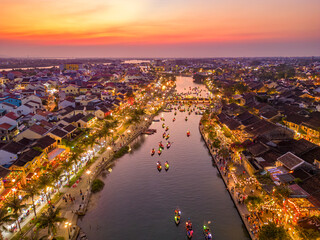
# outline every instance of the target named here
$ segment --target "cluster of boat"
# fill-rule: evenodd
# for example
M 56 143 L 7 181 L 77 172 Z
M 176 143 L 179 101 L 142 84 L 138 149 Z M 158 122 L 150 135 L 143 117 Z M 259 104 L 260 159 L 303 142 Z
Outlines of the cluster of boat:
M 160 161 L 158 161 L 157 164 L 157 168 L 159 172 L 162 170 L 162 166 Z M 169 164 L 167 160 L 164 165 L 165 167 L 165 171 L 168 171 L 169 169 Z
M 189 218 L 187 222 L 186 220 L 186 226 L 185 224 L 186 230 L 186 234 L 189 240 L 190 239 L 192 238 L 194 233 L 191 220 Z M 210 229 L 207 225 L 203 225 L 203 233 L 204 235 L 206 240 L 212 240 L 212 234 Z M 181 217 L 181 213 L 180 209 L 175 209 L 174 214 L 174 220 L 176 225 L 178 226 L 180 223 Z

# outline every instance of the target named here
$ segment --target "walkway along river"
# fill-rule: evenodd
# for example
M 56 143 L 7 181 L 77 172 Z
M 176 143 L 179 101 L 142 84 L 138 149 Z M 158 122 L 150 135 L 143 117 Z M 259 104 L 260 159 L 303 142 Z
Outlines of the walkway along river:
M 169 128 L 170 140 L 172 144 L 171 149 L 164 149 L 159 157 L 156 153 L 153 157 L 149 154 L 152 148 L 157 149 L 159 141 L 166 142 L 162 137 L 164 130 L 161 126 L 163 122 L 154 122 L 151 127 L 157 130 L 157 134 L 138 137 L 132 145 L 132 152 L 115 161 L 111 172 L 101 177 L 105 183 L 104 189 L 99 193 L 92 196 L 88 211 L 84 217 L 79 219 L 78 223 L 90 239 L 127 240 L 145 240 L 186 239 L 184 223 L 189 217 L 193 223 L 194 233 L 193 239 L 204 239 L 202 231 L 202 225 L 211 221 L 209 225 L 213 233 L 214 239 L 229 240 L 234 240 L 250 239 L 247 233 L 222 180 L 203 141 L 198 128 L 201 115 L 190 114 L 178 112 L 175 116 L 173 111 L 160 114 L 165 118 L 165 123 Z M 182 86 L 199 86 L 192 82 L 191 78 L 181 78 L 177 79 L 177 89 Z M 178 227 L 174 224 L 173 213 L 178 206 L 182 212 L 181 217 L 182 223 Z M 170 168 L 167 172 L 163 170 L 159 173 L 156 168 L 156 161 L 160 161 L 163 166 L 165 161 L 169 161 Z M 185 136 L 188 129 L 191 133 L 190 137 Z M 188 121 L 184 120 L 188 115 Z M 176 121 L 171 121 L 175 117 Z

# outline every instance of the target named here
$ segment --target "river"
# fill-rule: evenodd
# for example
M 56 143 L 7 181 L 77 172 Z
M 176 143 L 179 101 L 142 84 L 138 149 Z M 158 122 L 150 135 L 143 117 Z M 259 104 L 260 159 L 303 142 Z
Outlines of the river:
M 161 114 L 165 119 L 165 124 L 169 126 L 170 141 L 173 143 L 170 149 L 165 149 L 161 155 L 150 156 L 151 148 L 157 148 L 159 140 L 165 142 L 162 136 L 164 130 L 161 126 L 162 122 L 154 122 L 150 128 L 157 129 L 157 134 L 139 137 L 132 145 L 132 151 L 114 162 L 111 173 L 106 174 L 101 177 L 105 183 L 104 190 L 92 196 L 88 211 L 85 216 L 79 219 L 78 223 L 90 240 L 157 240 L 186 239 L 184 223 L 189 217 L 193 224 L 194 234 L 193 239 L 205 239 L 201 229 L 204 223 L 211 222 L 210 226 L 215 240 L 243 240 L 250 239 L 221 178 L 220 177 L 198 129 L 200 116 L 193 113 L 188 117 L 188 121 L 184 121 L 187 114 L 178 112 L 175 123 L 171 120 L 175 117 L 173 112 L 165 112 Z M 201 86 L 192 82 L 192 78 L 186 77 L 177 77 L 177 91 L 181 92 L 190 87 Z M 165 161 L 169 161 L 170 168 L 167 172 L 163 170 L 159 173 L 156 168 L 156 161 L 161 161 L 163 166 Z M 173 215 L 177 206 L 182 211 L 180 226 L 175 225 Z M 189 129 L 191 137 L 185 136 Z

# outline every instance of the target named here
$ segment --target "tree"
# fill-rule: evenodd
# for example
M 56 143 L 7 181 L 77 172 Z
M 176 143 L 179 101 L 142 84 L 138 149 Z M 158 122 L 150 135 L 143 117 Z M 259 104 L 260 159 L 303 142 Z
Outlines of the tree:
M 39 217 L 37 223 L 39 224 L 39 228 L 47 228 L 48 230 L 48 234 L 51 235 L 51 234 L 54 236 L 56 234 L 57 228 L 56 224 L 64 221 L 66 219 L 59 216 L 60 209 L 59 208 L 55 209 L 54 210 L 52 206 L 50 206 L 48 210 Z
M 67 159 L 68 160 L 63 161 L 61 167 L 62 165 L 62 169 L 67 172 L 65 175 L 67 178 L 69 183 L 70 176 L 69 171 L 69 170 L 73 163 L 71 162 L 73 161 L 71 161 Z
M 219 150 L 219 154 L 224 158 L 226 158 L 230 156 L 229 150 L 226 148 L 224 147 Z
M 56 183 L 60 181 L 61 177 L 63 177 L 62 170 L 63 169 L 55 169 L 57 170 L 51 169 L 49 172 L 49 176 L 53 181 L 54 182 Z M 58 185 L 57 189 L 59 194 L 60 194 L 60 190 L 59 189 L 60 185 Z
M 5 207 L 8 208 L 10 208 L 12 210 L 13 214 L 11 215 L 14 220 L 16 221 L 19 228 L 20 234 L 21 232 L 21 228 L 19 220 L 19 216 L 20 216 L 22 212 L 21 211 L 24 207 L 25 209 L 27 205 L 26 204 L 22 204 L 22 200 L 21 200 L 15 196 L 17 195 L 15 193 L 13 197 L 8 199 L 5 203 Z
M 290 196 L 291 192 L 291 191 L 288 187 L 284 186 L 276 186 L 274 193 L 275 197 L 280 201 L 283 201 L 281 200 L 286 199 Z
M 320 239 L 320 232 L 316 230 L 312 229 L 308 229 L 301 227 L 296 227 L 297 231 L 298 231 L 298 235 L 303 239 L 313 240 L 317 240 Z
M 32 207 L 34 211 L 35 217 L 37 217 L 36 211 L 36 207 L 34 202 L 34 198 L 35 196 L 40 194 L 40 190 L 39 185 L 37 182 L 33 181 L 31 182 L 30 182 L 26 185 L 23 187 L 23 191 L 26 193 L 26 197 L 30 197 L 32 201 Z
M 44 190 L 43 191 L 46 197 L 47 202 L 49 203 L 49 201 L 50 197 L 48 193 L 47 188 L 52 186 L 52 179 L 49 174 L 43 174 L 39 177 L 38 181 L 39 187 Z
M 252 208 L 257 208 L 255 207 L 263 202 L 263 201 L 261 197 L 257 196 L 250 195 L 252 196 L 248 196 L 245 201 L 247 203 L 252 205 Z
M 7 231 L 7 230 L 3 225 L 7 223 L 12 221 L 12 215 L 7 213 L 9 212 L 6 209 L 2 208 L 0 208 L 0 226 L 2 230 Z M 0 238 L 1 240 L 3 239 L 2 232 L 1 230 L 0 232 Z
M 274 223 L 270 223 L 266 225 L 265 225 L 262 227 L 259 235 L 259 239 L 262 240 L 285 240 L 289 239 L 289 237 L 283 226 L 276 227 L 278 226 Z

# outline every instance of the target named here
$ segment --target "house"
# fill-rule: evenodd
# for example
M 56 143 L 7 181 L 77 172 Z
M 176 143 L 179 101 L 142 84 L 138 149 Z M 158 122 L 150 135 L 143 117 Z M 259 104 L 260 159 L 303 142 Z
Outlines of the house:
M 68 85 L 63 87 L 62 86 L 60 90 L 65 92 L 67 94 L 75 95 L 79 94 L 79 87 L 75 85 L 71 84 Z
M 25 97 L 21 100 L 23 105 L 24 104 L 25 104 L 31 101 L 32 101 L 34 105 L 36 102 L 38 107 L 39 105 L 39 108 L 42 108 L 42 102 L 41 98 L 35 95 L 30 95 Z M 30 105 L 32 105 L 31 103 Z
M 283 121 L 287 127 L 288 127 L 296 132 L 298 132 L 302 123 L 305 121 L 307 121 L 307 119 L 309 119 L 304 116 L 298 115 L 300 114 L 290 113 L 292 114 L 288 114 Z
M 15 140 L 18 141 L 22 139 L 23 138 L 33 139 L 37 139 L 41 138 L 46 135 L 46 134 L 48 131 L 48 129 L 47 129 L 42 126 L 35 124 L 30 127 L 16 136 Z
M 13 138 L 13 136 L 17 134 L 17 127 L 16 125 L 12 125 L 7 123 L 4 123 L 0 124 L 0 137 L 1 141 L 7 142 Z
M 47 135 L 37 140 L 33 146 L 33 147 L 37 147 L 42 149 L 43 152 L 48 153 L 53 149 L 57 147 L 57 141 L 49 136 Z
M 76 127 L 70 124 L 68 125 L 63 127 L 63 130 L 67 132 L 69 134 L 66 136 L 71 137 L 71 135 L 78 129 Z
M 63 109 L 69 106 L 73 107 L 74 108 L 75 108 L 75 104 L 74 100 L 68 99 L 66 99 L 64 100 L 60 102 L 59 101 L 58 107 L 59 105 L 59 109 Z
M 306 162 L 292 153 L 291 152 L 287 152 L 287 153 L 281 156 L 277 159 L 277 166 L 282 166 L 286 167 L 289 171 L 293 171 L 294 170 Z
M 309 201 L 311 203 L 319 209 L 320 207 L 320 174 L 317 174 L 313 176 L 309 178 L 308 178 L 298 185 L 302 188 L 302 189 L 306 191 L 306 192 L 311 195 L 307 198 Z
M 56 140 L 58 144 L 60 144 L 62 140 L 62 139 L 67 138 L 68 134 L 69 133 L 61 129 L 57 128 L 56 128 L 51 131 L 47 133 L 47 135 Z
M 8 103 L 14 105 L 17 107 L 19 107 L 22 103 L 21 104 L 21 99 L 18 98 L 20 97 L 13 95 L 9 95 L 7 96 L 3 96 L 5 97 L 0 98 L 0 103 L 5 103 L 3 102 Z
M 17 142 L 12 141 L 8 143 L 0 148 L 0 165 L 7 167 L 11 166 L 14 161 L 18 158 L 18 154 L 22 152 L 25 148 L 26 146 L 22 144 Z
M 0 165 L 0 195 L 3 192 L 5 183 L 5 178 L 10 174 L 11 170 Z
M 76 127 L 80 127 L 80 123 L 79 125 L 78 122 L 82 117 L 83 119 L 84 115 L 80 113 L 76 114 L 78 115 L 74 115 L 70 117 L 66 117 L 59 121 L 58 124 L 63 124 L 65 126 L 71 124 Z
M 0 109 L 6 110 L 7 112 L 11 112 L 15 110 L 15 109 L 18 107 L 13 104 L 5 102 L 1 102 L 3 103 L 0 103 Z
M 34 107 L 28 104 L 24 104 L 20 106 L 14 111 L 18 114 L 17 115 L 21 116 L 19 115 L 27 115 L 31 113 L 34 113 Z
M 97 118 L 92 114 L 89 114 L 87 115 L 82 118 L 77 122 L 78 126 L 79 127 L 84 128 L 88 128 L 92 126 L 95 122 Z
M 103 119 L 107 116 L 111 114 L 111 112 L 108 108 L 104 107 L 101 108 L 95 111 L 95 113 L 94 113 L 97 118 L 99 119 Z
M 36 168 L 41 166 L 41 160 L 44 156 L 44 154 L 40 151 L 30 148 L 25 150 L 22 154 L 18 156 L 17 160 L 15 160 L 9 169 L 13 171 L 16 171 L 21 172 L 22 179 L 21 182 L 24 186 L 25 185 L 27 181 L 26 182 L 27 173 L 35 170 Z
M 0 118 L 0 124 L 3 123 L 7 123 L 11 125 L 16 126 L 18 125 L 18 121 L 19 117 L 14 113 L 12 112 L 10 112 L 6 114 Z
M 318 118 L 313 117 L 309 119 L 303 122 L 302 121 L 301 127 L 306 133 L 308 138 L 315 138 L 319 140 L 320 138 L 320 119 Z

